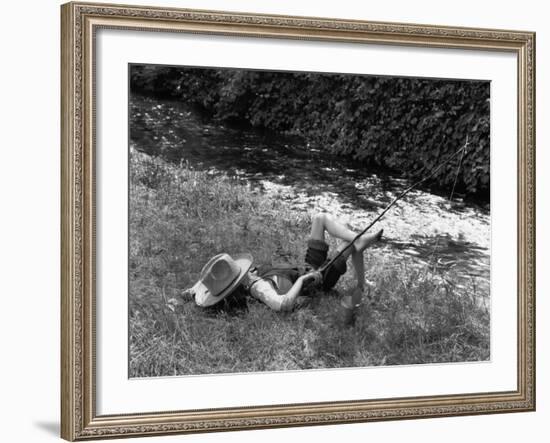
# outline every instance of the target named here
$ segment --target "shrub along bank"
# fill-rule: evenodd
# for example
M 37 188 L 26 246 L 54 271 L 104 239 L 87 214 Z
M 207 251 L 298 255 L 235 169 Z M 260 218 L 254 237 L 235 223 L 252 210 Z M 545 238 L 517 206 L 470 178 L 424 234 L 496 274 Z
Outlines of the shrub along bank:
M 439 171 L 432 179 L 432 184 L 442 189 L 451 189 L 458 169 L 457 190 L 488 201 L 490 178 L 490 85 L 488 81 L 473 81 L 310 73 L 275 72 L 227 69 L 182 68 L 134 65 L 131 71 L 131 89 L 135 92 L 175 98 L 203 108 L 214 118 L 302 136 L 311 146 L 337 154 L 353 157 L 368 166 L 382 167 L 411 178 L 420 178 L 463 146 L 468 136 L 469 148 L 464 157 L 462 167 L 458 168 L 459 156 Z

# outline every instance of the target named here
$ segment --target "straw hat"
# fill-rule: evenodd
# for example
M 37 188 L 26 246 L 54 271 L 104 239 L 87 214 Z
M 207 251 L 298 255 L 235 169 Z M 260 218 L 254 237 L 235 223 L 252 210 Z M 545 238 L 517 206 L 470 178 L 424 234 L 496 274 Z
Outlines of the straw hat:
M 215 256 L 208 261 L 201 271 L 200 278 L 198 282 L 192 288 L 195 294 L 195 301 L 198 306 L 205 307 L 211 306 L 219 302 L 237 288 L 250 268 L 253 260 L 251 255 L 246 253 L 238 254 L 232 257 L 224 252 Z

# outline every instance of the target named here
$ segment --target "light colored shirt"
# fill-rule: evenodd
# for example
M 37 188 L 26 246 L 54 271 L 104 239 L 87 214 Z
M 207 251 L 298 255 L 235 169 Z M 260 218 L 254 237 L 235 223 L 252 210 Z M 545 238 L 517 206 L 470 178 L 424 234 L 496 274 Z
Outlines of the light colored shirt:
M 287 294 L 279 294 L 274 286 L 283 287 L 286 282 L 279 281 L 280 277 L 276 276 L 271 276 L 267 279 L 261 278 L 250 273 L 248 273 L 245 279 L 245 283 L 249 288 L 250 295 L 259 300 L 275 311 L 288 311 L 292 309 L 294 305 L 294 300 L 287 296 Z

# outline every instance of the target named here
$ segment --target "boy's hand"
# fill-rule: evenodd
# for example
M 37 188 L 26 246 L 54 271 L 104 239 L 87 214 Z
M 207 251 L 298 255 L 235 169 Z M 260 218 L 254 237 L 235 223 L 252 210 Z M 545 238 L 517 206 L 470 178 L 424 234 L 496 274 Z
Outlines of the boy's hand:
M 184 304 L 194 300 L 195 293 L 192 288 L 188 288 L 180 293 L 175 297 L 170 299 L 166 302 L 166 306 L 173 312 L 177 312 L 183 309 Z
M 186 289 L 179 294 L 179 297 L 184 301 L 193 301 L 195 296 L 195 293 L 192 288 L 187 288 L 189 289 Z
M 309 284 L 320 285 L 322 282 L 322 275 L 320 271 L 315 270 L 303 275 L 302 277 L 303 283 L 309 285 Z

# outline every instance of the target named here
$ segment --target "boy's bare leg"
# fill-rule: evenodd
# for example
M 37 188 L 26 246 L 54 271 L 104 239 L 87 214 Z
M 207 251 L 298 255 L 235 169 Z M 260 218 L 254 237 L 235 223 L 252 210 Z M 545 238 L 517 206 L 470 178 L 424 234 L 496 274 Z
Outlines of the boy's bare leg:
M 329 214 L 320 212 L 314 215 L 312 219 L 311 238 L 322 240 L 324 240 L 324 235 L 325 231 L 334 237 L 350 242 L 357 235 L 335 219 L 336 218 Z
M 314 239 L 325 240 L 324 232 L 328 232 L 331 236 L 350 242 L 358 235 L 349 229 L 341 223 L 337 221 L 335 217 L 326 213 L 318 213 L 313 216 L 311 232 L 310 236 Z M 362 252 L 371 244 L 379 238 L 380 232 L 373 234 L 366 233 L 357 239 L 354 245 L 354 249 L 350 249 L 343 254 L 347 258 L 354 250 L 357 252 Z
M 357 282 L 356 287 L 352 290 L 351 294 L 345 296 L 341 302 L 341 320 L 344 325 L 351 326 L 355 323 L 357 312 L 357 307 L 361 304 L 363 296 L 365 280 L 364 262 L 363 257 L 363 252 L 356 251 L 351 248 L 349 249 L 353 251 L 351 255 Z
M 361 291 L 364 289 L 365 279 L 364 258 L 362 252 L 358 252 L 354 251 L 352 254 L 352 262 L 354 269 L 356 277 L 357 282 L 357 286 Z M 359 299 L 356 303 L 360 302 Z
M 367 247 L 380 238 L 381 234 L 381 230 L 374 234 L 364 234 L 355 241 L 354 248 L 347 249 L 342 255 L 345 258 L 352 256 L 352 262 L 356 276 L 357 284 L 351 295 L 346 296 L 342 301 L 343 313 L 343 320 L 344 324 L 350 325 L 354 323 L 355 311 L 355 307 L 361 303 L 362 299 L 365 282 L 365 276 L 363 252 Z M 311 237 L 320 240 L 325 240 L 325 231 L 337 238 L 350 242 L 358 235 L 340 223 L 331 215 L 324 213 L 319 213 L 314 216 L 312 226 Z
M 349 229 L 341 223 L 337 221 L 335 217 L 326 213 L 318 213 L 313 216 L 310 238 L 321 240 L 325 240 L 325 231 L 337 238 L 350 242 L 358 235 Z M 346 259 L 352 254 L 352 262 L 354 267 L 357 280 L 357 286 L 361 291 L 355 291 L 358 295 L 354 297 L 359 298 L 354 304 L 360 303 L 360 295 L 364 287 L 365 275 L 364 267 L 363 252 L 366 248 L 380 237 L 380 231 L 374 234 L 365 234 L 357 239 L 353 248 L 348 249 L 341 255 Z

